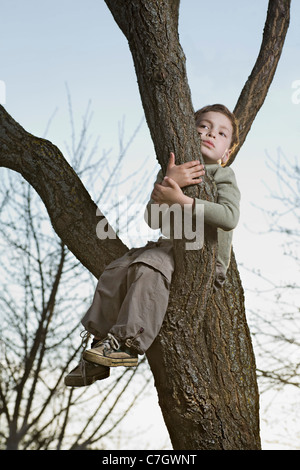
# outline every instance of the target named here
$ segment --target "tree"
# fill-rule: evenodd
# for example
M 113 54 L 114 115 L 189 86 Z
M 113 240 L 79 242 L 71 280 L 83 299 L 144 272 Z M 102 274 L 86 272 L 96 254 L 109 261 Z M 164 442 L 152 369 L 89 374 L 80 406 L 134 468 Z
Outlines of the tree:
M 167 314 L 160 333 L 147 355 L 153 373 L 162 411 L 174 449 L 260 449 L 258 403 L 254 353 L 245 316 L 243 290 L 233 253 L 225 288 L 213 294 L 213 278 L 217 248 L 215 231 L 206 226 L 204 248 L 200 251 L 184 251 L 184 240 L 175 240 L 175 269 Z M 154 144 L 157 158 L 164 172 L 170 151 L 174 151 L 179 164 L 184 162 L 187 155 L 200 155 L 200 146 L 194 124 L 193 111 L 185 66 L 185 58 L 178 39 L 179 0 L 129 0 L 125 2 L 114 0 L 105 1 L 127 39 L 132 55 L 145 114 Z M 97 277 L 109 262 L 126 252 L 127 248 L 119 238 L 100 240 L 95 236 L 95 227 L 98 221 L 95 204 L 91 199 L 80 180 L 56 147 L 49 142 L 30 135 L 0 107 L 1 135 L 0 164 L 20 172 L 38 192 L 46 206 L 55 231 L 86 268 Z M 241 143 L 243 142 L 266 96 L 280 57 L 289 22 L 290 0 L 272 0 L 269 4 L 261 49 L 257 61 L 236 105 L 235 111 L 240 122 Z M 214 183 L 206 179 L 204 186 L 187 189 L 187 194 L 215 201 L 216 193 Z

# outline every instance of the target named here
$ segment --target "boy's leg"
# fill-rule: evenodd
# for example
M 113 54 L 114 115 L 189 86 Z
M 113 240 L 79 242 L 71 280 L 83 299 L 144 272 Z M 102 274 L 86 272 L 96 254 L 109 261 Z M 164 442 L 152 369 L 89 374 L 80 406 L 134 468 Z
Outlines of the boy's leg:
M 169 296 L 170 283 L 162 273 L 150 265 L 139 262 L 135 262 L 128 268 L 127 281 L 127 293 L 121 306 L 117 320 L 110 332 L 122 340 L 129 340 L 128 343 L 140 353 L 143 354 L 150 346 L 159 332 L 167 309 Z
M 121 340 L 135 337 L 141 327 L 145 329 L 141 324 L 137 329 L 135 319 L 141 317 L 154 322 L 154 331 L 160 328 L 168 303 L 169 289 L 174 268 L 173 248 L 172 243 L 164 241 L 151 242 L 145 247 L 131 250 L 120 259 L 113 262 L 105 269 L 98 282 L 92 304 L 83 318 L 82 323 L 86 330 L 93 334 L 97 338 L 105 338 L 109 332 L 115 334 L 119 333 Z M 150 346 L 148 336 L 152 338 L 153 334 L 149 333 L 150 327 L 142 335 L 145 345 L 141 348 L 143 353 Z M 147 313 L 152 312 L 154 303 L 158 304 L 157 308 L 158 312 L 155 317 Z M 161 318 L 155 328 L 156 318 Z M 130 318 L 126 318 L 129 312 Z M 162 304 L 162 309 L 158 306 Z
M 110 329 L 114 324 L 119 312 L 120 306 L 126 293 L 126 279 L 127 269 L 124 261 L 122 266 L 116 267 L 116 261 L 106 269 L 98 281 L 92 304 L 82 320 L 86 330 L 100 338 L 107 336 Z M 86 361 L 83 356 L 84 352 L 79 363 L 65 378 L 65 385 L 73 387 L 80 387 L 92 384 L 93 382 L 107 378 L 110 374 L 109 367 L 102 365 L 97 365 Z M 95 339 L 92 345 L 92 349 L 95 345 Z M 105 311 L 108 315 L 103 315 Z
M 121 306 L 126 295 L 127 283 L 127 273 L 128 267 L 125 265 L 118 265 L 112 264 L 103 272 L 99 279 L 96 287 L 92 304 L 84 316 L 81 322 L 85 329 L 91 333 L 97 338 L 105 338 L 117 320 Z
M 100 341 L 98 347 L 85 351 L 83 358 L 94 363 L 112 367 L 122 365 L 128 366 L 137 365 L 137 353 L 143 354 L 150 346 L 159 332 L 167 309 L 169 295 L 170 281 L 158 270 L 147 264 L 139 262 L 133 262 L 128 268 L 126 280 L 126 294 L 124 298 L 114 325 L 111 328 L 108 337 L 104 341 Z

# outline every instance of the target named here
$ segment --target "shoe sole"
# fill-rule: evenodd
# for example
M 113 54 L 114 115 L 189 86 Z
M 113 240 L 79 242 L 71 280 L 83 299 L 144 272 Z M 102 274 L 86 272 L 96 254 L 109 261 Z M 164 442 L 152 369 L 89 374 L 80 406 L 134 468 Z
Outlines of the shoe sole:
M 86 380 L 84 381 L 83 377 L 77 376 L 79 377 L 70 377 L 66 376 L 64 381 L 66 386 L 75 387 L 79 387 L 91 385 L 96 381 L 98 380 L 102 380 L 107 378 L 111 375 L 109 369 L 106 373 L 102 373 L 94 376 L 86 377 Z
M 99 356 L 89 351 L 85 351 L 83 354 L 83 358 L 87 361 L 95 364 L 108 366 L 109 367 L 116 367 L 120 366 L 133 367 L 138 365 L 138 358 L 128 358 L 124 359 L 116 358 L 111 358 L 103 356 Z

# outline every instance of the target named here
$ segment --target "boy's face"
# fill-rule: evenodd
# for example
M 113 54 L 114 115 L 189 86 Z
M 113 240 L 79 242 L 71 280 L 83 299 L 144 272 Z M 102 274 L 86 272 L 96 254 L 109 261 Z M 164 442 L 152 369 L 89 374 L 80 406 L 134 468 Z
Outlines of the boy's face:
M 225 115 L 219 112 L 210 111 L 201 115 L 197 122 L 197 130 L 201 137 L 201 150 L 205 163 L 225 163 L 228 159 L 230 155 L 230 151 L 233 129 L 230 119 Z

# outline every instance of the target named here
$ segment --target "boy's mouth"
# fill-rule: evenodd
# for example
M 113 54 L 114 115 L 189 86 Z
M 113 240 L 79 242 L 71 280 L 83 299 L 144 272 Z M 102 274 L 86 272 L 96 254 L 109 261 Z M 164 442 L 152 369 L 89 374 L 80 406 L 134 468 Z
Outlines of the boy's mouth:
M 214 143 L 208 140 L 202 140 L 202 143 L 207 145 L 208 147 L 213 148 L 215 147 Z

